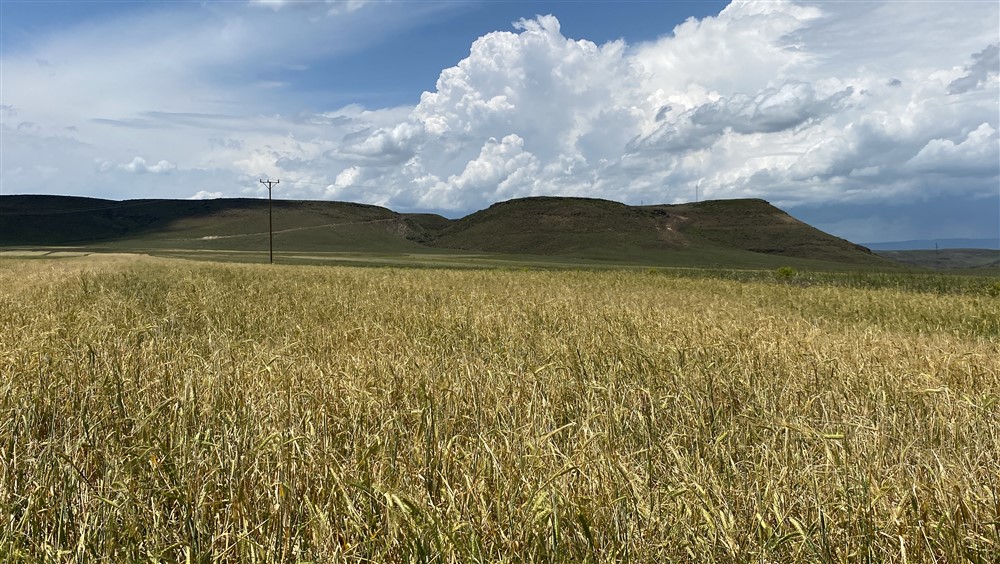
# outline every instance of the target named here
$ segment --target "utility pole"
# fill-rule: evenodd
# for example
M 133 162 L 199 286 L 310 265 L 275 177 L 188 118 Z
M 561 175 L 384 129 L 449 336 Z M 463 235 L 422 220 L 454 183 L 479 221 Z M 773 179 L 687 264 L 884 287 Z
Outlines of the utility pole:
M 271 195 L 272 187 L 280 183 L 280 180 L 259 180 L 260 183 L 266 185 L 268 189 L 269 199 L 268 197 L 269 205 L 269 263 L 273 265 L 273 233 L 272 210 L 272 200 Z

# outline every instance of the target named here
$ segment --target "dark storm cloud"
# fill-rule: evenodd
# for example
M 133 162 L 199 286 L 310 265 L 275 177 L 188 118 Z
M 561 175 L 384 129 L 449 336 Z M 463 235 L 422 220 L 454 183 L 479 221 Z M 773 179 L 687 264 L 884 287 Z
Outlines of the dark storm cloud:
M 709 147 L 729 130 L 739 134 L 776 133 L 797 127 L 823 118 L 837 111 L 853 93 L 853 88 L 847 88 L 827 97 L 819 97 L 811 84 L 797 81 L 787 81 L 779 87 L 763 89 L 753 96 L 738 93 L 694 108 L 685 112 L 672 121 L 668 120 L 649 136 L 635 140 L 629 147 L 634 151 L 641 151 L 645 149 L 679 151 Z M 657 117 L 661 120 L 665 119 L 666 113 L 662 108 Z
M 977 194 L 968 195 L 942 191 L 927 197 L 908 196 L 876 202 L 842 203 L 788 207 L 787 211 L 793 216 L 818 228 L 857 243 L 960 237 L 997 239 L 1000 235 L 1000 196 L 994 188 L 992 196 L 987 185 Z
M 996 44 L 991 44 L 978 53 L 972 55 L 973 63 L 965 67 L 967 74 L 955 80 L 949 84 L 948 90 L 949 94 L 960 94 L 981 87 L 991 75 L 996 76 L 1000 70 L 1000 47 Z

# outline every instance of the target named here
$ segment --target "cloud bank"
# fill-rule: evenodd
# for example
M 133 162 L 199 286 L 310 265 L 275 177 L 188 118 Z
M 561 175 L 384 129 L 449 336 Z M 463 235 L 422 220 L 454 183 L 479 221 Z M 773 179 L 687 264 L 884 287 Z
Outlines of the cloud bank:
M 141 196 L 126 189 L 140 172 L 161 193 L 172 197 L 257 195 L 256 177 L 281 177 L 284 197 L 340 199 L 385 205 L 400 210 L 433 210 L 457 215 L 509 198 L 536 195 L 569 195 L 608 198 L 634 204 L 691 201 L 697 188 L 702 198 L 762 197 L 787 208 L 807 210 L 832 205 L 892 205 L 944 198 L 995 205 L 1000 181 L 1000 57 L 997 4 L 979 2 L 873 2 L 869 3 L 735 2 L 715 17 L 688 20 L 654 41 L 631 45 L 622 40 L 601 44 L 564 36 L 557 15 L 537 15 L 475 40 L 465 58 L 441 72 L 433 91 L 424 92 L 415 106 L 373 108 L 351 105 L 322 112 L 261 113 L 282 85 L 248 79 L 239 104 L 225 103 L 237 94 L 222 83 L 204 78 L 234 58 L 244 62 L 259 54 L 238 55 L 224 38 L 252 32 L 249 18 L 273 17 L 290 30 L 295 18 L 353 25 L 369 13 L 380 15 L 399 8 L 381 3 L 337 2 L 306 9 L 295 3 L 268 1 L 237 18 L 224 14 L 215 21 L 224 30 L 201 30 L 216 54 L 206 62 L 192 58 L 166 83 L 162 71 L 129 59 L 120 65 L 118 80 L 138 82 L 121 100 L 91 97 L 87 114 L 69 110 L 57 91 L 46 90 L 44 105 L 31 102 L 31 86 L 53 71 L 27 59 L 57 60 L 58 44 L 5 61 L 5 71 L 31 69 L 4 100 L 4 148 L 21 164 L 4 163 L 4 183 L 39 191 L 38 178 L 56 179 L 74 167 L 97 168 L 109 196 Z M 289 37 L 270 58 L 300 72 L 309 67 Z M 175 80 L 195 76 L 198 87 L 179 104 L 167 96 L 176 89 Z M 32 156 L 40 147 L 60 157 L 55 165 Z M 88 79 L 70 73 L 56 75 L 60 85 Z M 347 47 L 324 43 L 327 53 Z M 167 178 L 183 181 L 183 188 L 165 183 Z M 158 155 L 154 164 L 135 154 Z M 910 236 L 899 229 L 885 238 Z

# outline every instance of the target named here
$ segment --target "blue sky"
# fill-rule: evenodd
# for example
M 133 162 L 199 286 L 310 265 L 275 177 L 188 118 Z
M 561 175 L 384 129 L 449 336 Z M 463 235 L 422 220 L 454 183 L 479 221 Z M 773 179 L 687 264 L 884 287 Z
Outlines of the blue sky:
M 996 1 L 942 2 L 611 2 L 393 1 L 61 2 L 1 0 L 0 5 L 0 176 L 2 193 L 52 193 L 114 198 L 260 197 L 259 177 L 281 178 L 276 197 L 357 201 L 384 205 L 400 211 L 434 211 L 454 217 L 508 198 L 536 195 L 594 196 L 636 204 L 688 202 L 697 188 L 703 198 L 761 197 L 825 230 L 858 242 L 951 237 L 1000 238 L 1000 10 Z

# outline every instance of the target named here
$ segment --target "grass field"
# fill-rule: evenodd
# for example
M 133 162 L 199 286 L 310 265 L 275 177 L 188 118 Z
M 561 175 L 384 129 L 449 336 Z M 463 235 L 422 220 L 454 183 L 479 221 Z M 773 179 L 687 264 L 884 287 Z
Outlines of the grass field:
M 742 275 L 740 280 L 670 271 L 472 270 L 230 264 L 104 255 L 0 262 L 0 561 L 291 561 L 348 562 L 791 561 L 997 562 L 1000 558 L 1000 300 L 990 280 L 949 284 L 904 275 Z
M 877 254 L 901 263 L 922 268 L 965 270 L 972 272 L 978 271 L 1000 277 L 1000 250 L 990 249 L 944 249 L 942 250 L 896 250 L 878 251 Z

